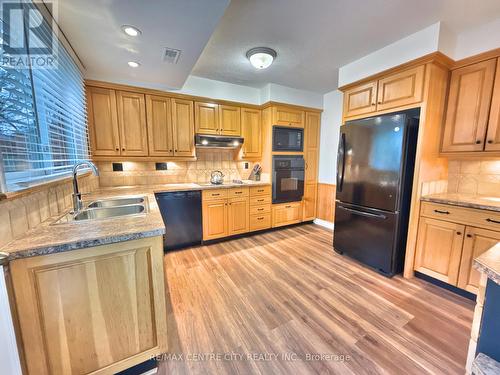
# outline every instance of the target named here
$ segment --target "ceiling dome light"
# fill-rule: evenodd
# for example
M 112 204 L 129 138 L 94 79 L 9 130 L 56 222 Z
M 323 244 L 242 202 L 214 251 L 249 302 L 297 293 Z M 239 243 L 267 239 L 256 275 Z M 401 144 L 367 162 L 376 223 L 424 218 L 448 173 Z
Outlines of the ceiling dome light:
M 130 67 L 135 68 L 139 67 L 141 65 L 138 62 L 130 61 L 129 60 L 128 64 Z
M 139 36 L 141 33 L 141 31 L 137 28 L 133 26 L 129 25 L 123 25 L 121 28 L 123 32 L 130 36 L 135 37 Z
M 246 55 L 252 65 L 257 69 L 265 69 L 269 67 L 273 62 L 277 55 L 276 51 L 270 48 L 266 47 L 257 47 L 249 50 Z

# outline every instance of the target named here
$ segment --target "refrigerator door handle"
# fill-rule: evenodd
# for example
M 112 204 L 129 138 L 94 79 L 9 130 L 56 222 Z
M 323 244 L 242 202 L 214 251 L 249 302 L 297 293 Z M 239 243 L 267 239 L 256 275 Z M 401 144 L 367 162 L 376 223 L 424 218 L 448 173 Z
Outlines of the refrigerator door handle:
M 337 158 L 337 191 L 341 193 L 343 185 L 344 180 L 345 164 L 345 133 L 341 133 Z
M 338 205 L 338 207 L 345 210 L 357 215 L 368 217 L 372 217 L 377 218 L 384 220 L 388 217 L 382 214 L 378 214 L 361 211 L 360 211 L 350 208 L 344 206 Z

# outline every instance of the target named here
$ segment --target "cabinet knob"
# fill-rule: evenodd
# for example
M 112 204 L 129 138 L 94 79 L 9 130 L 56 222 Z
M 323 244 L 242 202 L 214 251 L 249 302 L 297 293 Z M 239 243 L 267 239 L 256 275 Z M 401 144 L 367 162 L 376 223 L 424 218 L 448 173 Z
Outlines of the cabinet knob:
M 489 143 L 487 144 L 491 144 L 495 141 L 491 140 L 486 141 Z
M 378 101 L 378 104 L 382 104 L 382 101 Z
M 122 148 L 122 151 L 125 151 L 125 148 Z
M 476 140 L 476 144 L 481 144 L 482 143 L 481 140 Z
M 474 237 L 470 234 L 465 235 L 469 238 L 470 238 Z
M 169 152 L 172 152 L 174 150 L 170 149 Z
M 462 233 L 458 231 L 455 233 L 458 235 L 462 235 Z
M 119 151 L 119 147 L 116 147 L 116 151 Z
M 176 150 L 175 148 L 174 152 L 178 152 L 177 148 Z

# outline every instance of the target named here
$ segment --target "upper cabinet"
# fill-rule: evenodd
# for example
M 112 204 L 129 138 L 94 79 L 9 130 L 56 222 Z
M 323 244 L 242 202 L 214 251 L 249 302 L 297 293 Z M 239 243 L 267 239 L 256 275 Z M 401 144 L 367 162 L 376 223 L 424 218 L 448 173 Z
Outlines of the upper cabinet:
M 241 136 L 241 126 L 240 111 L 240 107 L 225 105 L 219 105 L 219 122 L 220 120 L 219 129 L 221 135 L 236 136 Z
M 305 112 L 301 110 L 295 108 L 284 106 L 272 106 L 272 125 L 281 125 L 295 127 L 303 128 L 305 123 Z
M 109 89 L 93 87 L 88 87 L 87 92 L 88 114 L 89 130 L 91 141 L 93 148 L 93 155 L 98 156 L 115 156 L 120 155 L 120 140 L 117 116 L 116 101 L 115 91 Z
M 195 110 L 195 127 L 196 133 L 208 134 L 212 134 L 214 135 L 219 134 L 219 105 L 215 103 L 195 102 L 194 106 Z
M 423 98 L 423 91 L 425 67 L 423 64 L 419 66 L 388 75 L 376 80 L 351 87 L 344 91 L 344 101 L 343 108 L 344 118 L 348 118 L 377 112 L 413 104 L 421 102 Z
M 194 132 L 193 102 L 189 100 L 179 99 L 171 99 L 172 107 L 172 127 L 174 152 L 174 156 L 185 157 L 195 157 Z
M 150 95 L 146 95 L 147 121 L 148 134 L 149 150 L 149 154 L 155 156 L 173 156 L 173 140 L 171 114 L 171 103 L 170 98 Z
M 244 138 L 243 149 L 243 158 L 261 158 L 262 154 L 261 150 L 262 136 L 261 111 L 257 109 L 245 108 L 241 108 L 241 125 L 242 137 Z
M 121 155 L 128 156 L 148 156 L 148 141 L 146 125 L 146 116 L 145 99 L 144 94 L 134 93 L 123 91 L 117 91 L 116 94 L 118 117 L 118 121 L 120 133 L 121 147 Z
M 500 57 L 497 61 L 495 80 L 493 94 L 490 111 L 489 122 L 487 134 L 487 141 L 485 147 L 485 151 L 500 151 Z
M 320 124 L 320 113 L 306 112 L 306 121 L 304 143 L 305 172 L 305 183 L 316 183 L 317 179 L 319 160 L 319 146 Z
M 485 151 L 485 139 L 488 132 L 487 150 L 500 150 L 500 144 L 497 140 L 499 97 L 500 86 L 498 76 L 495 89 L 497 102 L 492 104 L 492 94 L 494 83 L 495 70 L 497 62 L 495 58 L 457 69 L 452 71 L 442 143 L 442 152 Z M 489 116 L 491 106 L 493 117 Z M 491 131 L 487 129 L 491 126 Z

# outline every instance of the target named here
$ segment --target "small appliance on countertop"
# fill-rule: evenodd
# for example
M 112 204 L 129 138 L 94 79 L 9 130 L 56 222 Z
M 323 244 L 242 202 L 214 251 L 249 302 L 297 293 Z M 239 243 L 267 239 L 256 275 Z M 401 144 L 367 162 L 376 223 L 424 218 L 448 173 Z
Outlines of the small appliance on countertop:
M 221 171 L 217 170 L 216 171 L 212 171 L 211 174 L 210 183 L 215 185 L 219 185 L 223 184 L 224 180 L 224 178 L 223 180 L 224 175 Z

